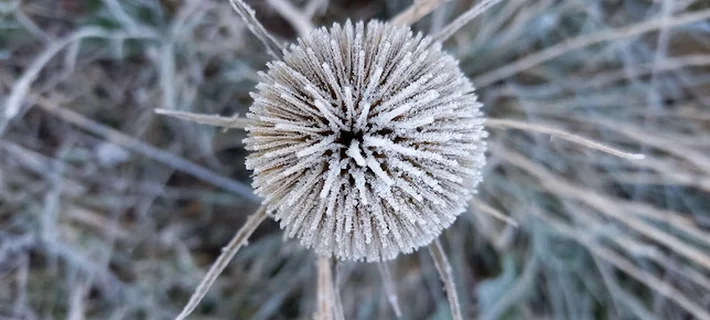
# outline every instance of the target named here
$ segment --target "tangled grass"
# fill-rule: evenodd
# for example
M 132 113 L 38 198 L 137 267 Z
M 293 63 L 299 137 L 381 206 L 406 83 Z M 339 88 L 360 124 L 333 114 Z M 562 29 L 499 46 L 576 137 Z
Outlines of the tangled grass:
M 561 318 L 710 319 L 710 76 L 710 8 L 703 0 L 626 0 L 611 2 L 588 0 L 506 0 L 454 34 L 444 48 L 461 60 L 461 68 L 473 80 L 491 121 L 490 154 L 477 201 L 441 238 L 452 266 L 464 315 L 485 319 L 554 317 Z M 246 113 L 257 73 L 270 58 L 225 1 L 14 0 L 0 3 L 0 259 L 0 319 L 173 319 L 210 263 L 257 205 L 244 164 L 243 131 L 226 131 L 153 115 L 153 109 L 228 115 Z M 312 254 L 291 240 L 284 243 L 276 223 L 265 223 L 217 281 L 194 316 L 209 319 L 274 319 L 309 318 L 316 310 L 317 270 Z M 407 319 L 448 318 L 448 304 L 429 254 L 415 253 L 384 265 L 338 263 L 334 273 L 336 291 L 348 319 L 393 318 L 397 309 Z M 412 28 L 435 34 L 471 5 L 472 1 L 420 1 L 421 10 L 406 10 L 412 1 L 270 1 L 252 3 L 268 31 L 287 41 L 315 26 L 352 19 L 424 17 Z M 647 156 L 641 161 L 631 161 L 573 144 L 547 132 L 530 131 L 543 125 L 557 128 Z M 534 127 L 503 127 L 504 120 L 520 120 Z M 442 4 L 426 17 L 427 4 Z M 484 212 L 500 214 L 515 222 L 506 222 Z

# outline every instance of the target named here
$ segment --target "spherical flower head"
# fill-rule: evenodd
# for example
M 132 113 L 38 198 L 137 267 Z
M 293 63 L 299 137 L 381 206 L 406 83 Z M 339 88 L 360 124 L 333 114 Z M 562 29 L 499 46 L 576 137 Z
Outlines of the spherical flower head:
M 254 121 L 247 129 L 246 148 L 252 152 L 246 160 L 247 169 L 253 170 L 253 186 L 289 236 L 298 238 L 304 247 L 313 248 L 320 256 L 334 256 L 339 259 L 377 261 L 393 259 L 400 253 L 409 253 L 430 243 L 462 213 L 480 181 L 486 147 L 482 113 L 472 84 L 459 69 L 457 60 L 442 50 L 441 45 L 420 34 L 414 35 L 409 28 L 375 21 L 354 24 L 348 23 L 317 29 L 285 50 L 283 60 L 267 64 L 268 72 L 262 73 L 248 117 Z

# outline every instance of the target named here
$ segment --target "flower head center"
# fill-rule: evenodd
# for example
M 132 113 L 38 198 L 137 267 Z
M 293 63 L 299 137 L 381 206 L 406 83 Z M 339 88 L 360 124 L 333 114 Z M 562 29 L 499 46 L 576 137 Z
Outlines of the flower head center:
M 345 149 L 349 148 L 353 143 L 357 143 L 361 145 L 363 142 L 364 132 L 358 130 L 354 130 L 343 130 L 338 133 L 338 137 L 336 138 L 335 143 L 339 144 L 345 147 Z

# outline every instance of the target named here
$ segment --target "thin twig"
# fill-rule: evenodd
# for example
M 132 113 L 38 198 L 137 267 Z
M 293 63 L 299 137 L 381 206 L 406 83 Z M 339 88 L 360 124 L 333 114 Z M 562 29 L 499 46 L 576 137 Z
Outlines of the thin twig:
M 542 124 L 535 124 L 509 119 L 494 119 L 490 118 L 486 120 L 486 125 L 489 127 L 521 129 L 536 132 L 548 134 L 586 147 L 600 151 L 619 157 L 632 160 L 639 160 L 644 158 L 643 154 L 625 152 L 617 149 L 581 136 L 573 134 L 558 128 Z
M 408 8 L 391 19 L 391 23 L 399 25 L 411 25 L 418 21 L 427 15 L 432 12 L 445 3 L 452 0 L 415 0 Z
M 439 240 L 437 238 L 433 243 L 429 245 L 429 249 L 435 264 L 436 269 L 438 272 L 444 285 L 450 305 L 452 318 L 454 320 L 461 320 L 463 319 L 457 293 L 451 265 L 449 264 L 448 259 Z
M 671 28 L 677 26 L 705 20 L 710 18 L 710 10 L 703 10 L 676 16 L 671 21 L 666 21 L 663 17 L 620 28 L 612 29 L 593 34 L 583 35 L 570 39 L 541 51 L 526 56 L 512 63 L 508 64 L 475 78 L 473 81 L 479 88 L 484 87 L 513 75 L 560 56 L 570 51 L 580 49 L 600 42 L 617 40 L 642 34 L 662 28 Z
M 172 117 L 184 120 L 192 121 L 196 123 L 231 129 L 245 129 L 248 125 L 252 124 L 252 120 L 238 116 L 238 114 L 231 117 L 225 117 L 217 115 L 210 115 L 164 109 L 154 109 L 155 113 Z
M 397 291 L 387 262 L 381 261 L 377 263 L 379 272 L 382 279 L 385 291 L 389 302 L 392 307 L 395 314 L 397 318 L 401 318 L 402 314 L 398 299 Z
M 270 55 L 278 60 L 282 60 L 282 53 L 284 49 L 283 45 L 271 35 L 257 19 L 255 15 L 255 11 L 242 0 L 230 0 L 230 3 L 235 11 L 243 18 L 249 29 L 266 47 Z
M 204 181 L 211 183 L 228 191 L 233 192 L 255 203 L 260 203 L 261 199 L 255 195 L 250 187 L 240 182 L 225 177 L 206 168 L 193 163 L 175 155 L 151 146 L 111 128 L 91 120 L 76 112 L 60 107 L 55 101 L 42 98 L 37 99 L 39 107 L 61 118 L 66 121 L 116 144 L 164 164 L 177 170 L 184 172 Z
M 229 243 L 229 244 L 222 249 L 222 253 L 212 265 L 181 312 L 176 318 L 176 320 L 183 320 L 193 311 L 204 297 L 211 286 L 226 267 L 233 257 L 241 247 L 247 244 L 248 239 L 256 229 L 267 216 L 267 211 L 265 206 L 261 206 L 255 213 L 248 217 L 246 222 Z
M 442 30 L 433 36 L 434 39 L 439 42 L 443 42 L 453 35 L 456 32 L 481 14 L 486 12 L 489 8 L 504 0 L 483 0 L 462 14 L 460 16 L 450 23 Z

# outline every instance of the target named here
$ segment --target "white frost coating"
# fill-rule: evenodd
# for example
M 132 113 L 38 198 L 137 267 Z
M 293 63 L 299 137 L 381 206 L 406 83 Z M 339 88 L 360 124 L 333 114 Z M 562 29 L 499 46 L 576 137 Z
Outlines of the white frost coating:
M 349 149 L 347 150 L 346 154 L 350 157 L 355 161 L 357 165 L 362 166 L 360 167 L 366 166 L 366 162 L 364 158 L 362 156 L 360 152 L 359 142 L 355 140 L 353 140 L 350 145 Z
M 391 186 L 394 183 L 392 179 L 381 169 L 380 165 L 374 158 L 370 157 L 366 160 L 367 165 L 375 174 L 377 176 L 382 179 L 387 186 Z
M 409 28 L 379 22 L 347 23 L 329 28 L 319 28 L 289 47 L 282 61 L 268 63 L 269 72 L 259 73 L 262 81 L 252 95 L 254 102 L 248 115 L 253 122 L 247 129 L 246 149 L 252 151 L 245 164 L 254 172 L 254 191 L 263 198 L 288 236 L 298 238 L 305 247 L 313 248 L 320 256 L 332 256 L 342 260 L 385 261 L 429 244 L 462 213 L 480 181 L 486 147 L 482 113 L 472 85 L 459 69 L 457 61 L 441 50 L 441 46 L 420 34 L 414 35 Z
M 331 135 L 326 137 L 320 142 L 316 144 L 309 147 L 303 148 L 297 151 L 296 154 L 297 157 L 300 158 L 310 155 L 319 151 L 323 151 L 329 147 L 336 139 L 336 135 Z

